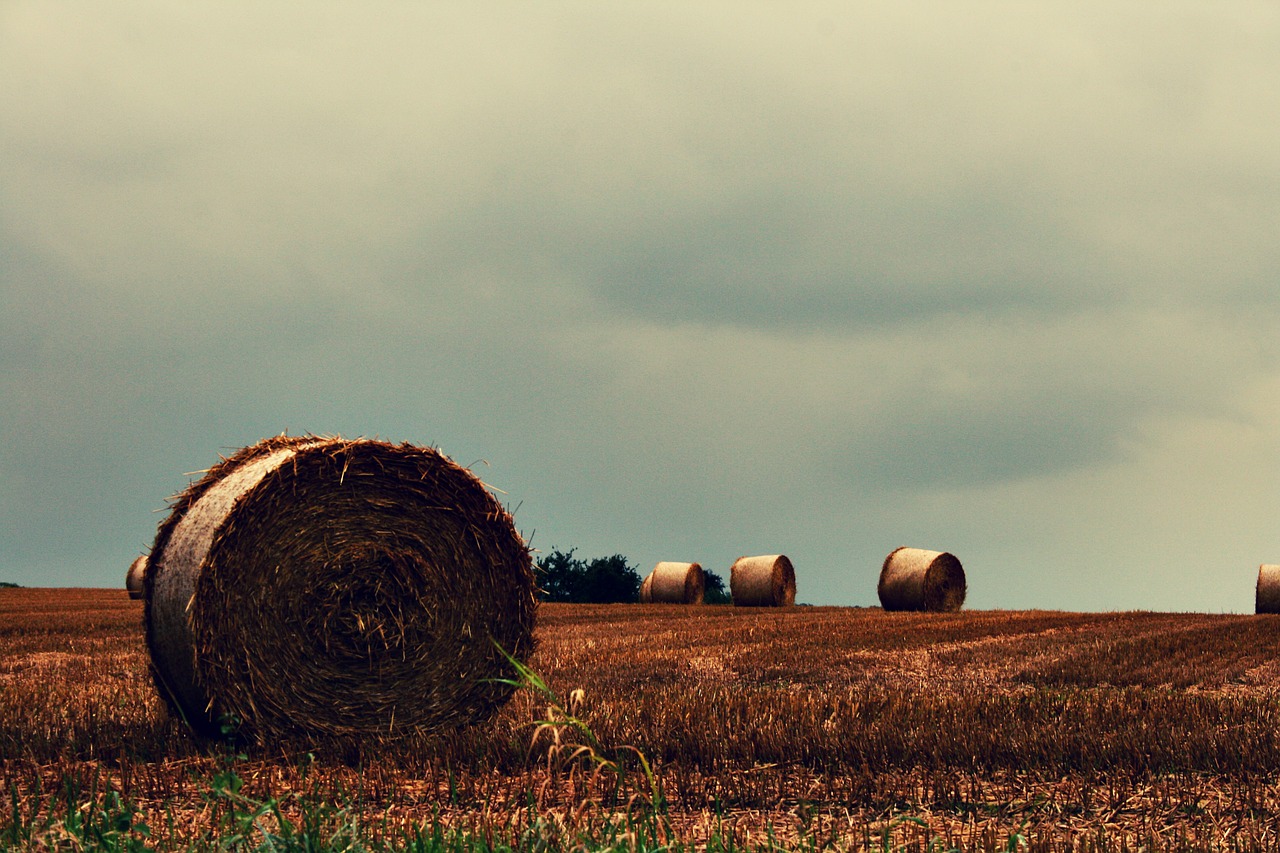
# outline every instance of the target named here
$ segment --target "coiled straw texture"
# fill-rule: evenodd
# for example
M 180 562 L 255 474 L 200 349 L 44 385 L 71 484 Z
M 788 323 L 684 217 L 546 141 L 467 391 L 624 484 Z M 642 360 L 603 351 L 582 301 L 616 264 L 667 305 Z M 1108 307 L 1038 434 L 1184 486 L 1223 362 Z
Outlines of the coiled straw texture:
M 730 588 L 733 604 L 737 606 L 784 607 L 794 605 L 796 593 L 796 578 L 792 562 L 785 555 L 768 555 L 737 558 L 730 570 Z
M 648 603 L 703 604 L 706 584 L 704 571 L 699 563 L 669 562 L 658 562 L 642 584 L 640 594 L 640 602 Z
M 891 611 L 911 611 L 956 612 L 963 606 L 967 590 L 965 574 L 960 562 L 953 554 L 914 548 L 900 547 L 891 552 L 882 564 L 877 590 L 883 609 Z
M 171 708 L 201 733 L 215 733 L 226 719 L 254 738 L 392 737 L 447 728 L 486 718 L 509 697 L 513 687 L 492 680 L 512 674 L 498 646 L 522 661 L 531 653 L 536 598 L 530 556 L 509 515 L 475 476 L 433 449 L 365 440 L 280 436 L 243 449 L 210 470 L 176 499 L 170 516 L 160 525 L 146 576 L 145 621 L 154 677 Z

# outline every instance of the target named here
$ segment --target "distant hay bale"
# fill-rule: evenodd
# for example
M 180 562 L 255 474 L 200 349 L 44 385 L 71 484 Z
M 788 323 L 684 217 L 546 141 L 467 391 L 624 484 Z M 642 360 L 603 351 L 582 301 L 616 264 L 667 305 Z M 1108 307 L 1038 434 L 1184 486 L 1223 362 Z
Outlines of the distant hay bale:
M 130 565 L 126 574 L 125 585 L 131 599 L 142 599 L 144 595 L 144 585 L 148 562 L 147 555 L 139 555 Z
M 794 568 L 789 558 L 783 555 L 765 555 L 767 556 L 739 557 L 732 566 L 730 573 L 730 589 L 733 604 L 737 606 L 784 607 L 794 605 L 796 590 L 796 581 Z
M 706 584 L 704 571 L 699 563 L 671 562 L 659 562 L 642 583 L 640 595 L 643 603 L 703 604 Z
M 145 622 L 154 678 L 169 707 L 202 733 L 216 734 L 223 718 L 237 720 L 242 734 L 263 741 L 280 737 L 382 738 L 425 732 L 483 719 L 505 702 L 514 688 L 493 680 L 513 674 L 495 643 L 522 661 L 532 652 L 535 584 L 529 552 L 508 514 L 478 478 L 433 449 L 365 440 L 280 436 L 236 452 L 179 495 L 157 534 L 145 578 Z
M 1262 564 L 1259 568 L 1256 590 L 1256 614 L 1273 614 L 1280 613 L 1280 565 L 1272 564 Z
M 879 579 L 877 591 L 883 608 L 890 611 L 954 612 L 960 610 L 964 603 L 967 587 L 964 571 L 960 561 L 950 553 L 903 547 L 891 551 L 884 561 Z

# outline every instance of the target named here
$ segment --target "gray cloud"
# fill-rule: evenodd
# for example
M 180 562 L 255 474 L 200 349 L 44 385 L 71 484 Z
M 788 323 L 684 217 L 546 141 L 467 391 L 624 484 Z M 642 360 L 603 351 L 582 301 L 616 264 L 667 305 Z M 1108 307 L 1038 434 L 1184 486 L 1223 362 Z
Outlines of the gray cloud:
M 220 453 L 286 428 L 434 442 L 506 490 L 534 544 L 726 565 L 742 552 L 785 550 L 809 570 L 802 600 L 871 603 L 867 574 L 899 543 L 965 550 L 977 605 L 1247 607 L 1250 564 L 1273 558 L 1274 464 L 1280 214 L 1274 59 L 1280 20 L 1267 10 L 1085 6 L 1050 8 L 811 5 L 779 18 L 767 7 L 654 8 L 566 4 L 542 9 L 258 7 L 123 5 L 93 14 L 12 2 L 0 14 L 0 503 L 0 570 L 23 582 L 116 584 L 133 553 L 150 539 L 164 498 Z M 1127 578 L 1112 598 L 1081 580 L 1075 562 Z M 1246 577 L 1203 590 L 1204 567 L 1219 558 Z M 1126 557 L 1138 541 L 1152 544 L 1157 567 Z M 1175 578 L 1143 599 L 1157 570 Z M 1049 553 L 1028 571 L 1026 553 Z

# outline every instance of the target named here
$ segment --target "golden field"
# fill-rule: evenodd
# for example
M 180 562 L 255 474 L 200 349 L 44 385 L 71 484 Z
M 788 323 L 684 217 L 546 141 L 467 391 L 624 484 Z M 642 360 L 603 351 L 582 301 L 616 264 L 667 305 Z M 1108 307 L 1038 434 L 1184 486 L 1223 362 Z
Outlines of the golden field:
M 118 794 L 146 816 L 149 848 L 188 849 L 194 839 L 211 838 L 229 803 L 210 794 L 211 781 L 233 769 L 247 802 L 277 801 L 283 811 L 326 802 L 386 838 L 429 820 L 466 830 L 499 846 L 589 847 L 602 821 L 640 812 L 659 815 L 660 839 L 675 846 L 805 846 L 836 849 L 1280 849 L 1280 617 L 1199 614 L 970 611 L 956 614 L 894 614 L 871 608 L 796 607 L 778 610 L 664 605 L 541 605 L 531 663 L 565 707 L 548 710 L 549 699 L 524 689 L 489 724 L 413 742 L 286 744 L 252 748 L 196 741 L 167 712 L 150 679 L 140 604 L 121 591 L 0 589 L 0 778 L 7 800 L 0 827 L 56 826 L 67 803 Z M 575 710 L 589 732 L 563 721 L 566 710 Z

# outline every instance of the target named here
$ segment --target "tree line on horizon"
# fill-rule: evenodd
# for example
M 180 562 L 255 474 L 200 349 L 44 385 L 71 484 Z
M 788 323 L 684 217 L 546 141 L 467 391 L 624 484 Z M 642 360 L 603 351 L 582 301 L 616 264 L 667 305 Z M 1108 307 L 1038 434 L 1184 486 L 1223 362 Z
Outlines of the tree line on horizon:
M 638 601 L 640 589 L 643 579 L 638 570 L 621 553 L 587 560 L 575 557 L 576 548 L 565 551 L 555 549 L 536 560 L 535 567 L 539 600 L 549 602 L 578 603 L 634 603 Z M 723 578 L 711 571 L 704 570 L 706 582 L 705 604 L 729 604 L 731 600 Z

